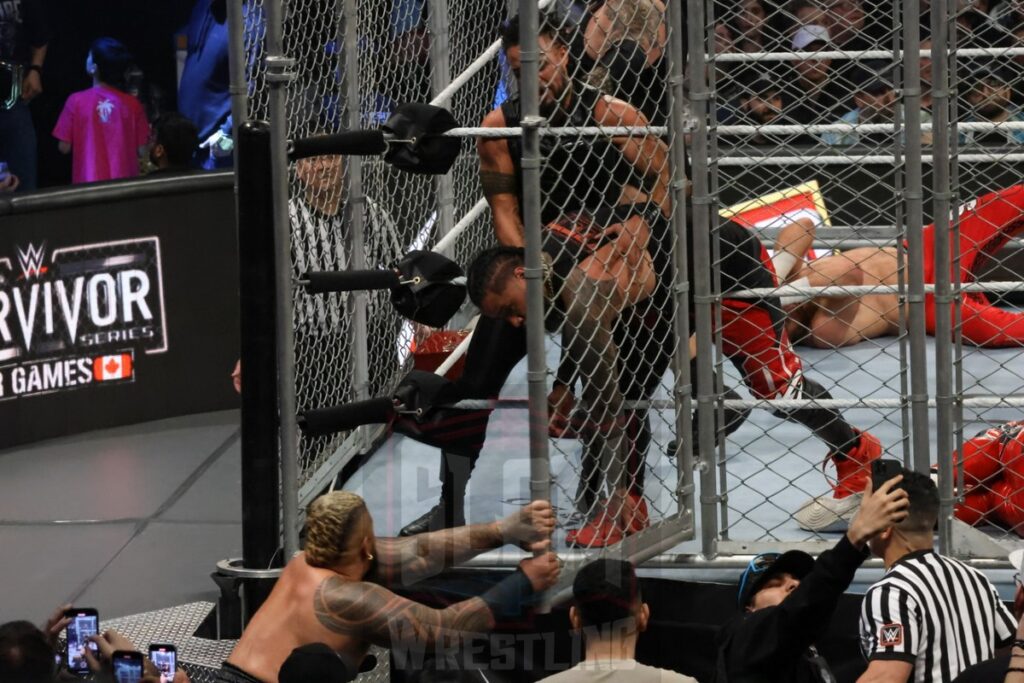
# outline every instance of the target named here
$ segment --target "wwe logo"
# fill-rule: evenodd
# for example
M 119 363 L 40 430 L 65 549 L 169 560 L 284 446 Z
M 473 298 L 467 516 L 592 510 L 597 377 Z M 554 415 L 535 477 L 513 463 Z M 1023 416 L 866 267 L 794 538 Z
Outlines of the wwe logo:
M 17 248 L 18 259 L 24 278 L 28 279 L 34 276 L 38 277 L 47 270 L 42 266 L 45 253 L 45 242 L 37 247 L 29 243 L 26 249 Z
M 902 644 L 902 639 L 903 627 L 899 624 L 888 624 L 880 628 L 880 646 L 884 647 L 897 646 Z

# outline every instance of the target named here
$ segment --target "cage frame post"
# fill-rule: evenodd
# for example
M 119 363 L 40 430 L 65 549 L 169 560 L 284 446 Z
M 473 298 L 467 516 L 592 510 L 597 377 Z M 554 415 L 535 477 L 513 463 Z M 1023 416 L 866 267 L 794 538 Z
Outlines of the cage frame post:
M 686 219 L 687 189 L 689 180 L 685 173 L 686 150 L 685 145 L 686 122 L 684 116 L 686 55 L 684 51 L 686 26 L 682 6 L 678 1 L 668 4 L 670 117 L 669 121 L 672 207 L 671 227 L 674 237 L 674 251 L 675 280 L 673 292 L 675 346 L 674 363 L 674 387 L 676 450 L 673 454 L 678 470 L 677 483 L 678 517 L 695 522 L 692 426 L 692 378 L 690 374 L 689 338 L 690 334 L 689 274 L 686 253 L 689 226 Z
M 532 500 L 550 500 L 551 480 L 548 437 L 546 339 L 543 321 L 545 313 L 544 290 L 545 277 L 541 247 L 541 205 L 540 172 L 543 161 L 540 150 L 540 127 L 546 123 L 539 115 L 539 11 L 535 0 L 519 0 L 521 70 L 520 75 L 520 97 L 522 116 L 522 216 L 525 245 L 525 277 L 527 289 L 527 361 L 529 449 L 530 457 L 530 491 Z
M 279 457 L 278 445 L 276 324 L 274 308 L 265 306 L 266 299 L 274 300 L 275 282 L 273 196 L 269 171 L 271 163 L 270 134 L 268 123 L 260 122 L 240 125 L 237 152 L 238 169 L 236 173 L 240 288 L 240 360 L 245 370 L 241 399 L 241 468 L 242 564 L 246 569 L 261 570 L 271 567 L 280 542 Z M 268 595 L 264 584 L 246 581 L 246 607 L 254 612 Z M 243 622 L 247 615 L 239 614 Z
M 448 0 L 427 0 L 428 12 L 429 56 L 431 67 L 431 94 L 435 101 L 445 92 L 451 82 L 449 19 Z M 454 183 L 450 174 L 442 174 L 434 177 L 437 218 L 435 235 L 440 238 L 448 234 L 455 224 L 454 211 Z
M 898 76 L 894 76 L 894 85 L 900 87 L 902 109 L 896 108 L 893 128 L 896 171 L 894 175 L 894 224 L 901 237 L 896 237 L 898 328 L 897 339 L 900 368 L 899 376 L 901 405 L 900 410 L 900 452 L 904 467 L 912 466 L 911 437 L 911 420 L 909 400 L 909 377 L 905 369 L 909 367 L 906 309 L 906 249 L 904 243 L 908 228 L 923 221 L 923 198 L 921 149 L 915 146 L 908 154 L 907 112 L 918 110 L 920 97 L 920 77 L 911 76 L 914 66 L 907 63 L 914 55 L 906 46 L 905 34 L 909 26 L 917 23 L 907 21 L 904 15 L 906 0 L 893 0 L 890 6 L 893 17 L 900 16 L 902 30 L 894 31 L 892 37 L 892 48 Z M 918 111 L 917 125 L 920 132 L 921 122 Z M 918 103 L 907 103 L 916 96 Z M 897 62 L 895 55 L 901 55 Z
M 918 180 L 923 159 L 920 136 L 920 72 L 919 51 L 910 54 L 908 39 L 920 46 L 918 28 L 919 20 L 907 22 L 908 13 L 918 2 L 914 0 L 903 0 L 904 75 L 905 83 L 916 84 L 917 93 L 904 91 L 904 103 L 917 101 L 918 107 L 912 112 L 905 106 L 906 165 L 907 235 L 906 259 L 907 263 L 907 306 L 906 325 L 908 338 L 910 379 L 911 449 L 913 469 L 926 472 L 930 466 L 927 355 L 926 347 L 923 242 L 921 223 L 915 223 L 915 212 L 921 210 L 920 216 L 923 222 L 923 181 Z M 910 126 L 916 126 L 917 135 L 912 139 Z
M 266 72 L 271 149 L 271 173 L 274 224 L 276 337 L 278 362 L 278 404 L 280 439 L 281 507 L 284 554 L 289 557 L 299 550 L 298 533 L 298 437 L 295 377 L 295 350 L 292 308 L 293 288 L 291 273 L 291 232 L 288 189 L 289 172 L 287 148 L 288 141 L 287 88 L 293 77 L 294 60 L 287 58 L 283 51 L 284 0 L 268 0 L 266 4 Z
M 695 125 L 691 145 L 693 175 L 691 204 L 692 208 L 694 300 L 698 374 L 697 381 L 698 449 L 695 459 L 700 472 L 701 548 L 704 556 L 711 560 L 717 555 L 718 525 L 716 516 L 718 499 L 714 439 L 714 419 L 716 404 L 712 366 L 713 360 L 712 321 L 711 267 L 710 222 L 713 199 L 710 195 L 708 183 L 708 106 L 709 91 L 706 85 L 705 34 L 704 0 L 687 0 L 688 55 L 690 64 L 690 99 Z
M 950 228 L 950 212 L 952 196 L 950 181 L 950 161 L 948 68 L 950 28 L 948 0 L 934 0 L 931 14 L 933 106 L 935 128 L 933 134 L 933 198 L 935 291 L 934 295 L 935 323 L 936 444 L 939 478 L 938 484 L 940 504 L 938 526 L 939 552 L 951 553 L 953 506 L 952 465 L 953 402 L 952 389 L 952 350 Z
M 349 130 L 358 130 L 361 126 L 360 109 L 358 27 L 359 21 L 357 0 L 344 0 L 342 9 L 344 25 L 344 57 L 348 67 L 345 74 L 346 124 Z M 360 155 L 351 155 L 346 159 L 347 191 L 346 211 L 350 221 L 351 269 L 366 269 L 365 240 L 365 218 L 366 198 L 363 186 L 363 161 Z M 368 335 L 368 296 L 366 291 L 359 290 L 348 294 L 353 310 L 353 383 L 356 400 L 365 400 L 370 398 Z M 372 427 L 362 426 L 356 430 L 360 450 L 370 446 Z

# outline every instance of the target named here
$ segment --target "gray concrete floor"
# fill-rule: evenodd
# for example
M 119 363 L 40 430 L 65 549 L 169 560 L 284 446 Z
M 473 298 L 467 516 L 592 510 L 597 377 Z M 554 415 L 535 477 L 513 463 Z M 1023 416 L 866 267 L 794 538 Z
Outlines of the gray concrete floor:
M 239 412 L 229 411 L 171 419 L 60 439 L 0 452 L 0 585 L 4 586 L 0 609 L 0 622 L 20 618 L 39 622 L 62 602 L 98 608 L 102 620 L 202 599 L 214 600 L 217 593 L 209 575 L 218 560 L 241 555 Z

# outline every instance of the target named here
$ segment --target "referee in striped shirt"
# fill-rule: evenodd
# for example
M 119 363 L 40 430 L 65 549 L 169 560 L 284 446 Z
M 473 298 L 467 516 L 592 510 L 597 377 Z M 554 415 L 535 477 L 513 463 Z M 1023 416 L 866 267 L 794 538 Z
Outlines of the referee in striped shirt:
M 1010 644 L 1016 630 L 1016 623 L 1011 613 L 1000 600 L 994 587 L 982 573 L 956 560 L 939 555 L 934 548 L 934 529 L 938 518 L 939 498 L 936 486 L 929 476 L 904 469 L 901 486 L 908 492 L 909 513 L 903 521 L 875 536 L 869 543 L 872 553 L 882 559 L 887 570 L 885 576 L 868 590 L 863 602 L 860 626 L 861 646 L 870 664 L 858 683 L 881 682 L 949 683 L 969 666 L 992 657 L 997 649 Z

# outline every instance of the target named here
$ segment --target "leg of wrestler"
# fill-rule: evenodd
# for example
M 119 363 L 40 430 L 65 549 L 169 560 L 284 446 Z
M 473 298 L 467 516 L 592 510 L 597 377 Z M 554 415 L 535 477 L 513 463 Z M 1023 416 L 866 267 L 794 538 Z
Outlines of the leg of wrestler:
M 981 261 L 993 255 L 1011 238 L 1024 232 L 1024 184 L 1015 186 L 979 197 L 974 206 L 961 213 L 959 222 L 960 282 L 971 282 L 975 280 L 975 272 Z M 1017 346 L 1024 342 L 1024 316 L 990 306 L 982 294 L 964 296 L 962 315 L 964 339 L 973 344 L 985 347 L 998 347 Z M 928 225 L 923 230 L 924 247 L 925 283 L 934 283 L 933 271 L 934 225 Z M 926 327 L 929 334 L 934 334 L 935 326 L 934 298 L 926 296 Z
M 974 280 L 974 273 L 979 262 L 996 253 L 1008 240 L 1024 231 L 1024 185 L 1015 185 L 1008 188 L 987 194 L 978 198 L 974 205 L 960 214 L 959 225 L 960 265 L 960 281 L 965 282 Z
M 828 392 L 819 384 L 803 375 L 799 358 L 793 353 L 786 338 L 772 324 L 771 317 L 765 308 L 745 302 L 725 299 L 722 304 L 723 334 L 723 349 L 742 373 L 753 394 L 759 398 L 829 398 Z M 801 528 L 813 531 L 841 531 L 846 529 L 850 519 L 859 506 L 859 496 L 852 495 L 863 490 L 867 483 L 870 471 L 869 462 L 881 456 L 881 444 L 867 432 L 857 432 L 836 410 L 821 408 L 803 408 L 775 412 L 778 417 L 803 424 L 829 445 L 828 457 L 835 464 L 838 477 L 831 497 L 817 496 L 803 503 L 793 515 Z
M 615 340 L 619 348 L 619 369 L 620 389 L 627 402 L 651 400 L 667 370 L 672 357 L 674 342 L 670 315 L 666 315 L 664 306 L 657 306 L 650 300 L 637 306 L 627 308 L 620 316 L 615 327 Z M 646 468 L 646 457 L 652 441 L 651 412 L 648 408 L 625 408 L 627 445 L 627 474 L 630 492 L 640 500 L 641 510 L 633 522 L 633 531 L 639 531 L 648 525 L 648 515 L 643 496 Z
M 578 530 L 567 535 L 567 543 L 590 547 L 603 547 L 619 541 L 629 530 L 639 504 L 628 495 L 626 471 L 626 441 L 623 402 L 618 371 L 618 351 L 612 329 L 621 304 L 615 282 L 610 280 L 591 280 L 575 269 L 567 279 L 566 290 L 573 294 L 566 304 L 565 322 L 562 334 L 564 347 L 576 363 L 582 387 L 582 399 L 589 413 L 587 422 L 592 426 L 589 434 L 584 435 L 584 448 L 595 452 L 606 483 L 609 496 L 603 509 L 589 522 Z
M 440 501 L 426 513 L 401 529 L 400 535 L 406 536 L 465 524 L 464 509 L 465 491 L 483 443 L 491 410 L 461 411 L 439 409 L 436 422 L 441 426 L 431 432 L 431 443 L 442 448 L 440 480 L 442 484 Z M 455 383 L 459 399 L 489 399 L 497 396 L 512 370 L 525 354 L 525 329 L 515 327 L 503 320 L 480 316 L 467 352 L 463 374 Z M 448 424 L 450 432 L 461 432 L 467 428 L 466 416 L 472 419 L 472 428 L 480 434 L 471 448 L 444 448 L 446 417 L 450 417 Z
M 748 385 L 758 398 L 831 398 L 825 388 L 803 375 L 801 359 L 794 353 L 785 330 L 785 321 L 778 297 L 756 301 L 723 299 L 722 314 L 724 349 L 741 370 Z M 843 498 L 863 490 L 870 474 L 867 463 L 881 456 L 881 445 L 871 434 L 854 429 L 835 409 L 807 408 L 777 413 L 780 417 L 803 424 L 830 447 L 829 456 L 837 466 L 838 480 L 833 492 L 836 498 Z M 731 222 L 721 225 L 722 286 L 727 298 L 729 290 L 777 286 L 777 282 L 765 249 L 750 231 Z
M 973 526 L 990 521 L 990 517 L 1000 518 L 1000 507 L 1005 497 L 996 494 L 997 484 L 1003 480 L 1003 467 L 1000 457 L 1002 431 L 998 428 L 986 430 L 965 442 L 961 451 L 962 458 L 954 452 L 954 467 L 959 459 L 963 465 L 965 494 L 963 503 L 956 506 L 954 512 L 957 518 Z
M 961 306 L 962 336 L 965 341 L 980 347 L 997 348 L 1024 346 L 1024 313 L 1001 309 L 989 303 L 984 294 L 979 292 L 964 294 Z
M 996 506 L 999 512 L 1000 520 L 1019 535 L 1024 536 L 1024 422 L 1012 422 L 1000 427 L 1001 434 L 999 438 L 999 456 L 1003 472 L 1002 480 L 992 487 Z

